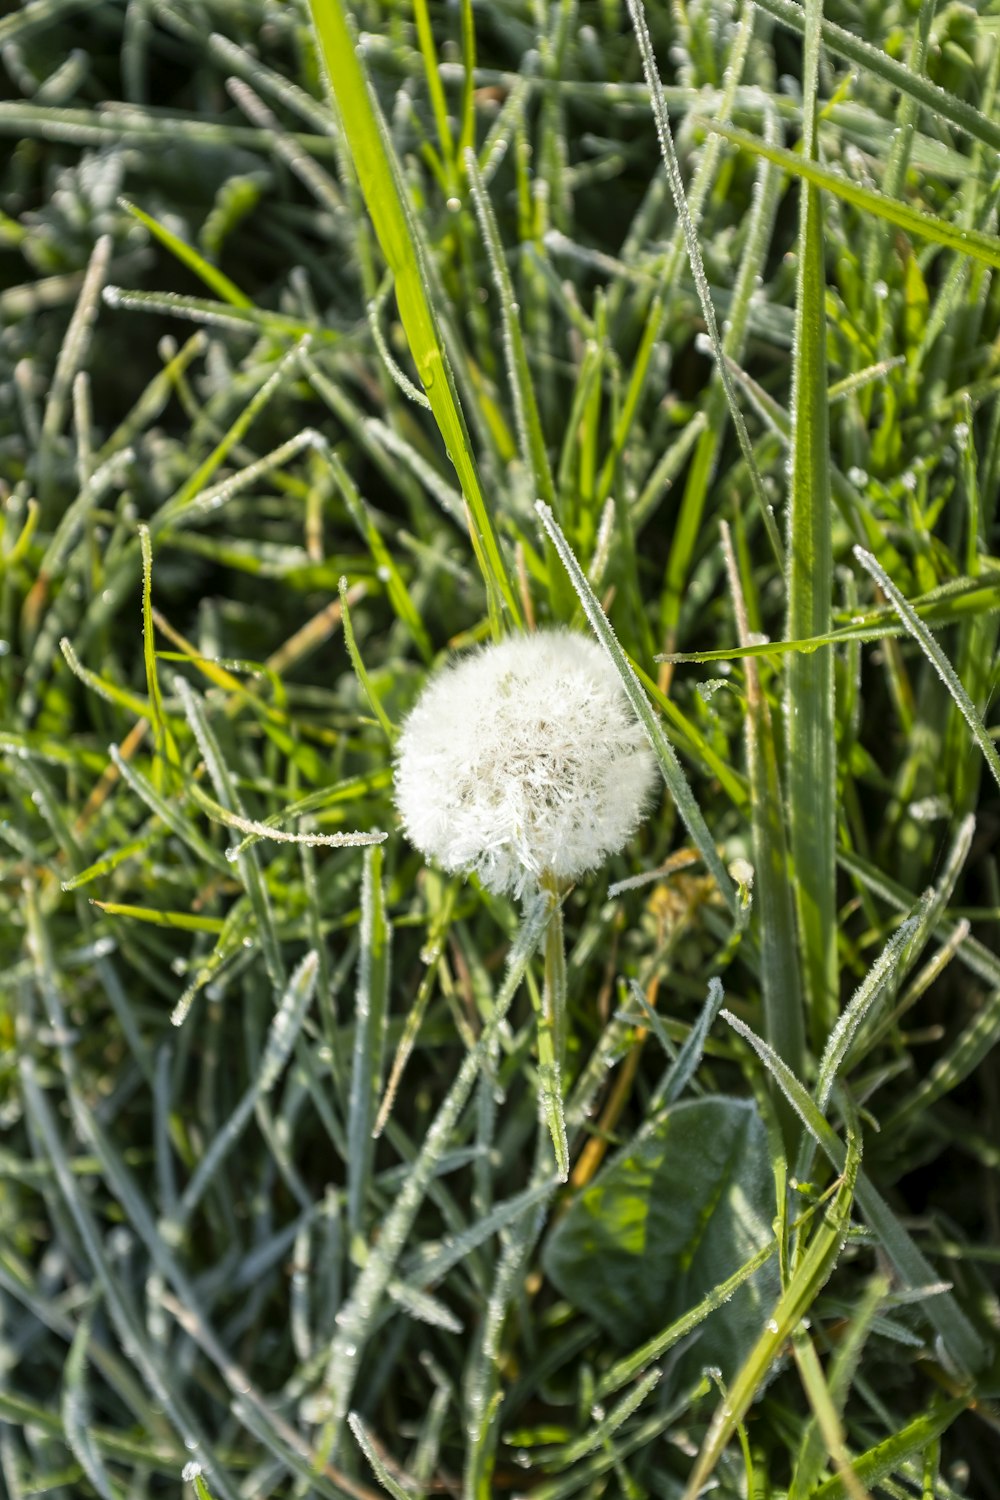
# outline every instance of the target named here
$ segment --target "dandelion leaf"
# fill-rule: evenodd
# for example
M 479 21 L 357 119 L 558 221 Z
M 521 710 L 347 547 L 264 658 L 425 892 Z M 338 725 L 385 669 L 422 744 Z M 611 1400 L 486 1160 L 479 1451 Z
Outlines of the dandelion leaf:
M 693 1306 L 772 1239 L 775 1197 L 766 1129 L 754 1103 L 713 1097 L 677 1104 L 658 1117 L 654 1125 L 614 1159 L 578 1198 L 548 1241 L 544 1269 L 560 1293 L 602 1327 L 619 1345 L 639 1345 Z M 707 1316 L 682 1357 L 685 1378 L 706 1367 L 718 1367 L 729 1380 L 752 1347 L 781 1290 L 773 1257 L 726 1303 Z

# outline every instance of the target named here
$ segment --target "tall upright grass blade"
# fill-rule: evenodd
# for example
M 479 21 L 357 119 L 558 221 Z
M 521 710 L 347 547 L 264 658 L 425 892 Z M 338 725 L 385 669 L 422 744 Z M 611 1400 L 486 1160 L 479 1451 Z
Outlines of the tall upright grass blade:
M 755 875 L 755 901 L 760 943 L 760 978 L 766 1038 L 797 1077 L 804 1074 L 805 1030 L 795 915 L 776 744 L 770 710 L 755 660 L 746 660 L 746 709 L 745 728 Z M 750 645 L 749 617 L 729 528 L 723 522 L 722 539 L 740 646 Z
M 689 262 L 720 378 L 763 523 L 777 561 L 783 561 L 783 549 L 764 489 L 749 437 L 726 361 L 703 259 L 684 191 L 683 182 L 671 131 L 666 100 L 653 49 L 642 0 L 626 0 L 639 47 L 644 72 L 650 92 L 650 100 L 671 193 L 683 231 Z
M 819 1051 L 836 1017 L 838 969 L 835 911 L 836 763 L 833 657 L 828 647 L 807 655 L 792 654 L 787 663 L 785 711 L 788 765 L 787 789 L 791 853 L 811 1040 Z M 821 197 L 815 186 L 801 186 L 793 357 L 792 444 L 789 478 L 787 635 L 792 639 L 821 635 L 830 630 L 832 605 L 832 557 L 827 398 L 824 229 Z M 821 0 L 807 0 L 804 62 L 803 155 L 809 161 L 817 156 L 816 126 Z
M 357 174 L 385 259 L 394 277 L 398 308 L 420 379 L 459 479 L 468 512 L 470 537 L 484 578 L 494 636 L 499 637 L 503 610 L 517 626 L 522 616 L 488 508 L 442 333 L 429 288 L 427 254 L 387 132 L 359 60 L 343 0 L 310 0 L 310 9 L 320 50 L 334 94 Z

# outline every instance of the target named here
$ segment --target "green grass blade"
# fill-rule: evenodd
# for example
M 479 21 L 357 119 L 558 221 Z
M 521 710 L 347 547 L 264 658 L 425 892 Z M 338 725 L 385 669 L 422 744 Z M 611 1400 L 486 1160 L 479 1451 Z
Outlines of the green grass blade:
M 930 112 L 932 118 L 939 117 L 949 121 L 975 139 L 996 150 L 1000 150 L 1000 122 L 983 114 L 970 104 L 908 68 L 905 64 L 826 18 L 821 21 L 821 41 L 831 52 L 870 71 L 893 89 L 911 98 Z M 759 9 L 788 28 L 803 35 L 806 25 L 805 8 L 794 0 L 754 0 Z
M 723 136 L 739 148 L 767 159 L 814 188 L 825 190 L 862 211 L 876 215 L 916 238 L 959 252 L 994 268 L 1000 268 L 1000 239 L 977 230 L 958 228 L 949 221 L 857 183 L 818 163 L 781 147 L 769 145 L 743 130 L 701 119 L 701 125 Z
M 803 957 L 803 974 L 812 1043 L 819 1050 L 837 1015 L 837 962 L 835 901 L 836 756 L 832 651 L 823 647 L 811 655 L 792 655 L 787 666 L 785 709 L 788 767 L 787 784 L 790 848 Z M 824 237 L 822 203 L 818 189 L 806 183 L 801 187 L 792 385 L 793 424 L 789 484 L 787 635 L 792 639 L 825 634 L 830 629 L 832 605 L 832 557 L 827 396 Z M 820 3 L 808 0 L 805 63 L 803 156 L 810 161 L 815 157 Z
M 418 373 L 451 460 L 457 472 L 468 511 L 470 536 L 485 581 L 494 635 L 501 633 L 501 612 L 505 607 L 515 625 L 521 625 L 521 613 L 490 515 L 439 322 L 428 288 L 427 255 L 408 202 L 400 171 L 358 57 L 343 0 L 309 0 L 317 37 L 366 203 L 384 255 L 394 279 L 399 312 Z
M 827 1207 L 767 1325 L 714 1416 L 686 1488 L 684 1500 L 694 1500 L 716 1467 L 725 1447 L 745 1415 L 757 1391 L 788 1338 L 792 1334 L 833 1271 L 849 1226 L 861 1156 L 861 1141 L 857 1130 L 849 1127 L 841 1179 L 832 1203 Z
M 352 1237 L 363 1234 L 363 1211 L 368 1195 L 374 1147 L 373 1130 L 382 1083 L 390 970 L 390 930 L 386 915 L 382 876 L 382 850 L 376 846 L 365 853 L 361 900 L 361 941 L 355 1013 L 355 1038 L 348 1107 L 347 1222 Z
M 928 628 L 875 559 L 861 547 L 854 547 L 854 555 L 887 596 L 906 630 L 918 643 L 953 699 L 981 751 L 996 782 L 1000 787 L 1000 755 L 979 713 L 950 662 Z
M 119 206 L 147 228 L 152 235 L 226 303 L 237 308 L 250 309 L 255 304 L 224 273 L 207 261 L 201 253 L 128 199 L 123 197 L 118 200 Z
M 615 635 L 602 607 L 550 510 L 539 500 L 536 510 L 563 563 L 596 636 L 617 670 L 624 690 L 656 756 L 662 774 L 680 815 L 707 867 L 717 881 L 721 895 L 735 918 L 740 919 L 739 898 L 734 884 L 723 864 L 703 816 L 687 782 L 675 753 Z
M 917 1289 L 935 1284 L 939 1277 L 896 1216 L 862 1171 L 857 1183 L 857 1204 L 905 1285 Z M 796 1078 L 772 1049 L 735 1015 L 723 1009 L 721 1014 L 735 1031 L 754 1048 L 813 1138 L 838 1172 L 844 1170 L 845 1156 L 843 1145 L 816 1105 L 805 1086 Z M 959 1369 L 972 1375 L 983 1367 L 987 1353 L 979 1336 L 953 1296 L 948 1292 L 927 1299 L 924 1310 Z
M 966 1398 L 957 1398 L 951 1401 L 942 1401 L 934 1411 L 920 1416 L 854 1460 L 851 1467 L 858 1482 L 867 1488 L 875 1485 L 897 1471 L 906 1460 L 928 1448 L 969 1406 Z M 844 1478 L 838 1474 L 814 1491 L 813 1500 L 844 1500 L 852 1494 Z

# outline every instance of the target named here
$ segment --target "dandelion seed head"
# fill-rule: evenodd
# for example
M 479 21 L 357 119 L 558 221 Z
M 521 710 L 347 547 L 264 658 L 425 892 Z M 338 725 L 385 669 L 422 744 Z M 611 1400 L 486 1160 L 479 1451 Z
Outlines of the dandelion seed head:
M 402 728 L 397 749 L 395 795 L 405 832 L 416 848 L 451 872 L 476 872 L 490 891 L 519 893 L 544 874 L 572 880 L 599 866 L 622 847 L 640 822 L 655 780 L 655 762 L 622 689 L 616 671 L 596 641 L 561 628 L 515 637 L 477 650 L 432 677 Z

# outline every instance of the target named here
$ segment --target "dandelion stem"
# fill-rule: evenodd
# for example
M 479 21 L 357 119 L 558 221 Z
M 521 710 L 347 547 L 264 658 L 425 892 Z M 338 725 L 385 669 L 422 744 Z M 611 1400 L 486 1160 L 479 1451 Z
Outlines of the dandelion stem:
M 562 1077 L 565 1054 L 566 1024 L 566 994 L 567 988 L 564 937 L 561 903 L 565 890 L 556 877 L 546 872 L 540 877 L 540 885 L 547 894 L 553 909 L 546 929 L 544 955 L 544 982 L 541 1006 L 538 1014 L 539 1103 L 541 1113 L 548 1123 L 559 1173 L 564 1182 L 569 1178 L 569 1156 L 562 1097 Z

